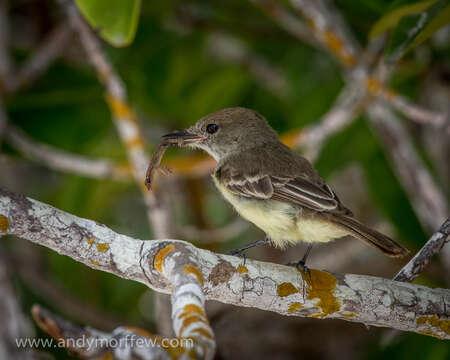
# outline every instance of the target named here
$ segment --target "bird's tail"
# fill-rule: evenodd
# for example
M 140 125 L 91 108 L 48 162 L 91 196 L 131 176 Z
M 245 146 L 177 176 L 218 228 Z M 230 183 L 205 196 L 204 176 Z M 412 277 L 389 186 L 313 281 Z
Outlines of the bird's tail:
M 339 214 L 333 214 L 331 220 L 338 226 L 347 231 L 351 235 L 359 239 L 376 248 L 387 256 L 394 257 L 403 257 L 410 253 L 407 249 L 390 238 L 362 224 L 353 218 Z

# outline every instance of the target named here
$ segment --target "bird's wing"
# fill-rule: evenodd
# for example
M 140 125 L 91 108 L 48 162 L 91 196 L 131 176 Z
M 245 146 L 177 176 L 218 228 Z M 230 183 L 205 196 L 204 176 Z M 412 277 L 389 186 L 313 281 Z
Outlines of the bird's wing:
M 273 176 L 271 176 L 271 182 L 274 189 L 272 199 L 299 205 L 318 211 L 329 211 L 338 210 L 340 206 L 340 203 L 334 192 L 332 191 L 328 185 L 321 186 L 314 183 L 307 179 L 301 177 L 289 178 L 284 178 Z
M 239 171 L 231 165 L 225 164 L 215 173 L 221 183 L 232 192 L 245 197 L 259 199 L 269 199 L 272 197 L 274 189 L 270 180 L 269 176 L 255 173 L 255 174 L 246 173 Z
M 246 173 L 246 171 L 238 170 L 232 164 L 224 164 L 216 173 L 220 182 L 232 192 L 245 197 L 259 199 L 270 199 L 302 206 L 318 211 L 328 211 L 345 210 L 341 206 L 338 198 L 328 185 L 321 186 L 314 183 L 307 179 L 300 177 L 282 177 L 266 175 L 259 173 Z

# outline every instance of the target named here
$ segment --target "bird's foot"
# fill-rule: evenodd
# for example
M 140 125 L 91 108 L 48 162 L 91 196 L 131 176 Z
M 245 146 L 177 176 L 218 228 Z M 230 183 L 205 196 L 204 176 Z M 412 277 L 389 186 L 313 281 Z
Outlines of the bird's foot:
M 240 257 L 245 257 L 245 250 L 246 252 L 247 248 L 238 248 L 233 250 L 232 250 L 228 252 L 227 251 L 227 255 L 235 256 Z
M 227 253 L 228 255 L 237 256 L 243 258 L 244 258 L 244 266 L 245 264 L 246 257 L 244 252 L 248 249 L 250 248 L 271 242 L 271 239 L 267 237 L 262 240 L 259 240 L 255 242 L 251 243 L 248 244 L 236 249 L 232 250 Z
M 304 260 L 301 260 L 297 262 L 292 262 L 285 264 L 288 266 L 292 266 L 298 268 L 304 273 L 311 277 L 311 273 L 309 268 L 306 265 Z

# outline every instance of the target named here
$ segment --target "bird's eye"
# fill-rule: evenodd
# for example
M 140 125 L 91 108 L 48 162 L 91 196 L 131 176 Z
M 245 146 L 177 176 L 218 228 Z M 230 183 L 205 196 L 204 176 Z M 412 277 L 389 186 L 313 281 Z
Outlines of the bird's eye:
M 208 124 L 206 128 L 206 130 L 209 134 L 213 134 L 217 132 L 219 128 L 220 127 L 216 124 L 212 123 L 213 124 Z

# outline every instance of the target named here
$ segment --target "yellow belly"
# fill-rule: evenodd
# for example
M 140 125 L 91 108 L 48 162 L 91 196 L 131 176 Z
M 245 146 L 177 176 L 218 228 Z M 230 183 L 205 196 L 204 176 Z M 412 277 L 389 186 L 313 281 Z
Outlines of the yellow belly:
M 217 181 L 213 175 L 214 181 L 217 187 L 227 201 L 229 201 L 241 216 L 254 224 L 265 232 L 271 239 L 274 245 L 281 248 L 301 242 L 327 242 L 346 235 L 348 233 L 329 222 L 314 217 L 306 216 L 300 206 L 296 206 L 274 200 L 263 200 L 251 199 L 236 195 L 231 192 Z

